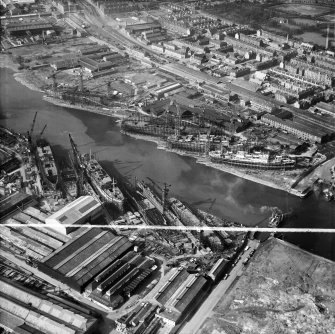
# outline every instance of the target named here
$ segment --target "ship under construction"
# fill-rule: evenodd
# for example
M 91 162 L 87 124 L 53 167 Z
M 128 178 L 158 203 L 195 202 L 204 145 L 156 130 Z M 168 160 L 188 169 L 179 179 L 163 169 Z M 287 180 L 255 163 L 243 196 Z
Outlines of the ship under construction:
M 112 89 L 112 81 L 117 80 L 117 78 L 90 89 L 84 86 L 83 71 L 81 68 L 80 75 L 80 80 L 78 85 L 71 87 L 61 87 L 56 80 L 56 74 L 61 71 L 54 72 L 51 76 L 47 77 L 53 82 L 50 88 L 46 90 L 46 94 L 44 98 L 47 100 L 55 100 L 60 103 L 74 107 L 76 106 L 80 108 L 86 107 L 89 108 L 94 108 L 107 111 L 111 108 L 119 108 L 118 113 L 123 111 L 123 114 L 128 116 L 131 113 L 126 109 L 127 103 L 120 101 L 120 93 Z M 106 92 L 98 92 L 104 85 Z M 122 98 L 129 97 L 122 94 Z
M 121 124 L 121 130 L 126 134 L 137 134 L 145 136 L 159 137 L 167 141 L 168 148 L 175 149 L 182 149 L 193 152 L 205 152 L 209 141 L 209 149 L 212 150 L 217 148 L 217 137 L 223 135 L 226 131 L 227 127 L 221 119 L 208 118 L 204 116 L 204 110 L 195 112 L 191 112 L 187 110 L 182 113 L 179 105 L 172 100 L 170 104 L 166 106 L 160 114 L 154 113 L 152 109 L 148 115 L 137 113 L 123 120 Z

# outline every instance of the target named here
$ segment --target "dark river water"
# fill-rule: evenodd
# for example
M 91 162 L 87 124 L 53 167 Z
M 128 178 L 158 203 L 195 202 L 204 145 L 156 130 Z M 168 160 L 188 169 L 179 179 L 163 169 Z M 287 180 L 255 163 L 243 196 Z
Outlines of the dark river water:
M 266 187 L 196 163 L 194 159 L 156 149 L 156 144 L 131 138 L 121 134 L 119 125 L 114 119 L 83 111 L 73 110 L 52 105 L 42 100 L 42 94 L 30 90 L 19 83 L 14 79 L 10 70 L 0 68 L 0 124 L 21 132 L 25 132 L 30 128 L 35 112 L 38 111 L 35 129 L 36 134 L 40 132 L 45 124 L 48 124 L 44 135 L 54 147 L 56 158 L 62 158 L 70 147 L 68 136 L 70 132 L 82 153 L 93 150 L 108 172 L 114 159 L 125 163 L 115 165 L 124 174 L 144 180 L 148 177 L 160 182 L 166 182 L 172 185 L 170 193 L 196 205 L 200 208 L 206 210 L 211 209 L 212 213 L 244 224 L 248 226 L 254 226 L 269 216 L 271 207 L 277 207 L 285 212 L 293 209 L 295 216 L 284 223 L 284 227 L 335 228 L 335 202 L 329 203 L 322 198 L 317 198 L 314 194 L 305 199 L 298 198 L 281 191 Z M 287 233 L 284 239 L 325 257 L 335 259 L 335 234 L 299 233 L 300 234 Z

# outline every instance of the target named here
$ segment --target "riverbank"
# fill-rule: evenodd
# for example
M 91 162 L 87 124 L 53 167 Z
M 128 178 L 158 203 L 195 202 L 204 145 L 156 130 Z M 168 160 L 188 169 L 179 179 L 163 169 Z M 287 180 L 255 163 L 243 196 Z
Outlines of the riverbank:
M 0 53 L 0 68 L 6 68 L 10 69 L 15 72 L 16 72 L 20 71 L 18 69 L 19 65 L 13 62 L 11 58 L 10 58 L 8 54 Z
M 105 110 L 102 109 L 104 108 L 85 106 L 81 106 L 77 104 L 71 104 L 59 99 L 44 95 L 43 98 L 46 102 L 62 107 L 67 108 L 78 110 L 81 110 L 102 115 L 109 117 L 121 119 L 125 118 L 129 116 L 128 114 L 122 114 L 119 112 L 111 109 Z
M 187 152 L 167 148 L 165 141 L 156 137 L 131 134 L 126 134 L 136 139 L 148 141 L 156 143 L 158 149 L 178 154 L 178 155 L 191 157 L 195 159 L 197 163 L 202 164 L 207 166 L 230 174 L 274 189 L 281 190 L 299 197 L 299 193 L 290 187 L 299 176 L 296 171 L 286 171 L 284 175 L 278 171 L 256 171 L 236 169 L 224 164 L 216 164 L 201 156 Z M 43 96 L 43 100 L 55 105 L 66 108 L 80 110 L 120 119 L 125 118 L 129 115 L 119 113 L 110 109 L 105 111 L 101 108 L 86 106 L 72 105 L 61 100 L 48 96 Z M 31 90 L 42 92 L 44 91 L 37 87 L 41 85 L 40 81 L 33 73 L 27 72 L 14 73 L 14 79 Z
M 143 140 L 153 142 L 157 144 L 157 148 L 160 149 L 183 156 L 193 157 L 197 161 L 195 162 L 221 171 L 268 187 L 275 189 L 284 191 L 288 193 L 299 197 L 297 191 L 292 190 L 291 186 L 295 181 L 299 175 L 291 175 L 297 172 L 287 171 L 283 173 L 286 173 L 282 176 L 283 172 L 275 171 L 255 171 L 244 169 L 239 169 L 233 168 L 227 165 L 213 163 L 207 159 L 203 155 L 195 154 L 179 150 L 169 149 L 166 145 L 165 141 L 157 137 L 140 135 L 121 132 L 131 137 L 139 140 Z

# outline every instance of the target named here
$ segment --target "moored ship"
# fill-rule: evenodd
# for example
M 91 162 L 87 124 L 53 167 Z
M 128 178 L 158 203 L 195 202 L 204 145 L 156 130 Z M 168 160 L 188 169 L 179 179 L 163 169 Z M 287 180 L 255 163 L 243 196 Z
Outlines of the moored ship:
M 41 171 L 42 178 L 47 187 L 53 189 L 51 190 L 56 190 L 56 185 L 58 181 L 58 172 L 56 164 L 54 158 L 53 153 L 49 144 L 45 139 L 38 139 L 36 143 L 36 156 L 39 167 L 40 173 Z
M 230 152 L 223 152 L 220 150 L 208 152 L 211 162 L 215 163 L 219 163 L 232 165 L 238 167 L 261 169 L 276 170 L 283 170 L 294 169 L 296 165 L 296 161 L 288 157 L 279 155 L 272 156 L 267 152 L 255 151 L 251 153 L 244 151 L 237 151 L 236 153 Z
M 107 173 L 101 166 L 97 160 L 93 158 L 90 154 L 85 154 L 82 159 L 87 176 L 91 182 L 94 189 L 103 199 L 109 203 L 114 204 L 119 210 L 123 211 L 123 207 L 125 199 L 124 196 L 119 188 L 116 184 L 116 181 L 110 177 Z

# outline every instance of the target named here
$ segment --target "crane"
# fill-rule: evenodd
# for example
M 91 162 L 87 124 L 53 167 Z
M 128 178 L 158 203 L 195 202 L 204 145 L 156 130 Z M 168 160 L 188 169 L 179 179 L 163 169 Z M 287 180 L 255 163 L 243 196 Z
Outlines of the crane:
M 38 112 L 36 112 L 34 116 L 33 120 L 29 134 L 30 138 L 31 137 L 35 126 L 37 115 Z
M 47 126 L 47 124 L 45 124 L 39 135 L 39 137 L 43 137 L 42 136 Z
M 163 184 L 163 188 L 158 185 L 156 181 L 149 177 L 146 178 L 151 181 L 153 185 L 157 187 L 162 193 L 162 197 L 163 213 L 164 213 L 166 209 L 167 199 L 169 191 L 169 188 L 172 186 L 164 182 Z

